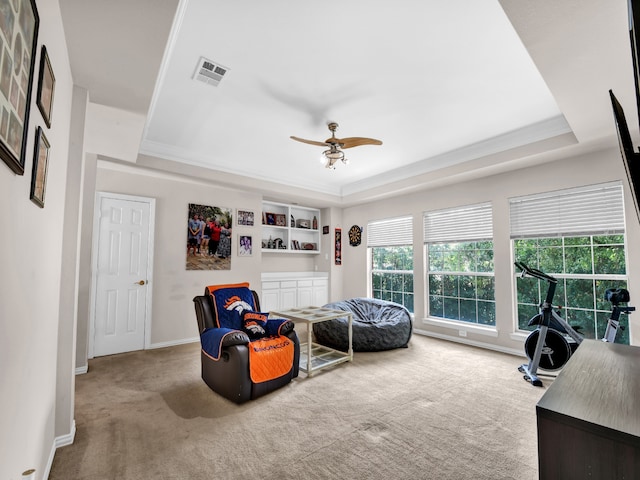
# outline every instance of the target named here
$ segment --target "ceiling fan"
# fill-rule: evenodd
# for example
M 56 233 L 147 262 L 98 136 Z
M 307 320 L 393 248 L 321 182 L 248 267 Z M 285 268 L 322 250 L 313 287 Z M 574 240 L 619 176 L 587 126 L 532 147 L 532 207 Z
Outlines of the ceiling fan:
M 326 162 L 325 167 L 329 169 L 335 169 L 335 163 L 339 160 L 346 164 L 348 162 L 342 149 L 350 148 L 363 145 L 382 145 L 382 141 L 370 138 L 360 137 L 336 138 L 335 133 L 339 125 L 334 122 L 328 122 L 328 129 L 332 132 L 332 136 L 323 142 L 304 139 L 294 136 L 289 137 L 292 139 L 300 142 L 324 147 L 328 145 L 329 149 L 323 152 Z

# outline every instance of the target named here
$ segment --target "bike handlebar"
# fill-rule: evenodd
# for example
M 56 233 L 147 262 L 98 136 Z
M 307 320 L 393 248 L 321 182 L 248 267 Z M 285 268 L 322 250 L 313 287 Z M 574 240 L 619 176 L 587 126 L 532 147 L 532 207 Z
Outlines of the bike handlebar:
M 557 283 L 557 279 L 551 276 L 546 274 L 540 270 L 531 268 L 521 262 L 514 262 L 516 267 L 522 270 L 522 275 L 523 277 L 527 275 L 533 277 L 553 283 Z

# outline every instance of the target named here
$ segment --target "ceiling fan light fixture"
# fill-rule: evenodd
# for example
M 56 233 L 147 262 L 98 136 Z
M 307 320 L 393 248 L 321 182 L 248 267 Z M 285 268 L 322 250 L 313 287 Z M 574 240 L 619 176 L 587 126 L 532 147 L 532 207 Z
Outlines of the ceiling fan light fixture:
M 335 163 L 339 161 L 345 162 L 344 152 L 334 147 L 330 149 L 323 152 L 323 154 L 326 160 L 325 168 L 331 169 L 335 169 Z
M 323 142 L 305 139 L 294 136 L 289 137 L 292 139 L 304 143 L 320 146 L 327 146 L 331 148 L 322 152 L 322 160 L 325 164 L 325 168 L 330 169 L 335 169 L 335 164 L 340 161 L 347 166 L 349 162 L 341 148 L 350 148 L 362 145 L 382 145 L 382 141 L 364 137 L 351 137 L 339 139 L 335 137 L 335 132 L 339 125 L 335 122 L 331 122 L 327 125 L 332 134 L 331 137 Z

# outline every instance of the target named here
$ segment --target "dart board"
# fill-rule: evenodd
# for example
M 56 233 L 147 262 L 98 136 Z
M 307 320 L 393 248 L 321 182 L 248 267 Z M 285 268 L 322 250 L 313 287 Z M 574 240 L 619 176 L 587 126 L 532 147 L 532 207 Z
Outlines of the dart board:
M 353 225 L 350 229 L 348 233 L 349 237 L 349 241 L 351 246 L 357 246 L 361 244 L 361 235 L 362 231 L 361 227 L 357 226 L 358 225 Z

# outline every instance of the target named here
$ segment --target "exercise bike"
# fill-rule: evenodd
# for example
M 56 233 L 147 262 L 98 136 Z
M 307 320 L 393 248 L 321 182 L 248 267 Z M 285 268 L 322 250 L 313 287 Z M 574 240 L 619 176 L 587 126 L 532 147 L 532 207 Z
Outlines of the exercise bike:
M 550 371 L 554 371 L 563 367 L 585 338 L 577 331 L 579 327 L 574 328 L 554 310 L 552 303 L 557 283 L 557 279 L 539 270 L 531 268 L 520 262 L 515 262 L 515 266 L 522 271 L 522 277 L 530 276 L 547 282 L 548 286 L 546 297 L 540 306 L 540 312 L 528 322 L 529 326 L 537 325 L 536 329 L 529 334 L 525 342 L 525 352 L 530 363 L 521 365 L 518 369 L 524 375 L 524 379 L 535 386 L 543 386 L 537 372 L 538 368 Z M 602 341 L 614 343 L 618 330 L 623 328 L 619 321 L 620 314 L 634 311 L 635 307 L 618 305 L 630 301 L 629 292 L 625 289 L 608 289 L 605 293 L 605 300 L 609 301 L 613 306 L 611 315 Z

